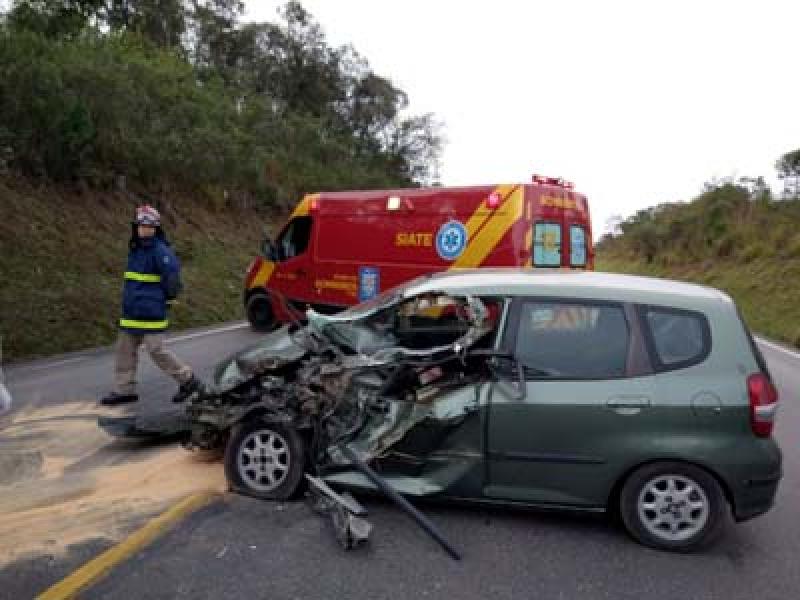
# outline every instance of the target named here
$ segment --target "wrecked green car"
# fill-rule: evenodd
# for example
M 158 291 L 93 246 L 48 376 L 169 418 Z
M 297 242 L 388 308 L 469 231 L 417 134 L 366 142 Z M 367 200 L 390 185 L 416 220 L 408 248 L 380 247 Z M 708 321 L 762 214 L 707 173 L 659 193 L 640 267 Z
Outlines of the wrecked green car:
M 332 317 L 308 311 L 307 323 L 283 327 L 219 366 L 207 392 L 192 399 L 187 408 L 191 429 L 190 445 L 197 448 L 225 447 L 225 471 L 232 488 L 265 499 L 289 499 L 308 480 L 318 487 L 392 491 L 408 497 L 431 497 L 550 509 L 619 513 L 627 530 L 641 543 L 668 550 L 690 550 L 709 543 L 731 514 L 737 522 L 754 517 L 771 508 L 781 475 L 781 452 L 771 435 L 778 398 L 767 367 L 730 298 L 714 289 L 668 281 L 597 273 L 573 272 L 534 273 L 511 268 L 451 271 L 418 279 Z
M 493 377 L 489 364 L 498 317 L 502 314 L 504 300 L 440 291 L 417 293 L 413 285 L 388 292 L 369 302 L 331 317 L 308 311 L 306 326 L 286 326 L 263 337 L 259 344 L 236 355 L 216 369 L 210 392 L 192 400 L 187 408 L 192 425 L 191 446 L 207 449 L 225 442 L 225 472 L 234 489 L 262 498 L 285 499 L 295 494 L 306 470 L 357 486 L 364 481 L 346 472 L 351 463 L 341 452 L 343 444 L 365 461 L 373 461 L 379 471 L 406 477 L 391 481 L 401 492 L 414 494 L 443 492 L 480 468 L 482 440 L 479 393 Z

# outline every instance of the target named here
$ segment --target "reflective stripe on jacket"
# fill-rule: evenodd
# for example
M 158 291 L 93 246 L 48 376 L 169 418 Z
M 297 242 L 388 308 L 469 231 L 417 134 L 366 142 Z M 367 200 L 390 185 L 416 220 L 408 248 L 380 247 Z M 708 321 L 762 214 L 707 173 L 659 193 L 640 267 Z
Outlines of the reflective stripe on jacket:
M 123 313 L 119 323 L 121 328 L 135 332 L 144 333 L 162 331 L 166 329 L 169 323 L 167 316 L 167 300 L 174 297 L 180 287 L 180 263 L 167 243 L 158 238 L 138 239 L 132 246 L 128 258 L 127 268 L 124 274 Z

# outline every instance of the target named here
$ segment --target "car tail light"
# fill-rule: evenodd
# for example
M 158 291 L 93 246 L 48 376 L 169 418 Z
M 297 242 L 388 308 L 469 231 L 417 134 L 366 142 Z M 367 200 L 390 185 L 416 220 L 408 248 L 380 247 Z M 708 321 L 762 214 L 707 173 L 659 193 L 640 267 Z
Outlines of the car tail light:
M 778 404 L 778 393 L 771 381 L 764 373 L 749 375 L 747 382 L 750 407 L 750 418 L 752 431 L 759 437 L 769 437 L 773 431 L 775 415 Z

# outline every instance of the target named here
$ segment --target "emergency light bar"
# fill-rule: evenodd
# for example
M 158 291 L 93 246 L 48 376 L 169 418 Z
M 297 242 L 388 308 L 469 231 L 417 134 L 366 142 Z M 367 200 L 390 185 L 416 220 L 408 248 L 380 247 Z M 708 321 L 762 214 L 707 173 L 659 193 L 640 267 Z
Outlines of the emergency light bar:
M 574 184 L 562 178 L 550 177 L 542 175 L 534 174 L 532 178 L 533 182 L 538 184 L 547 185 L 551 185 L 571 190 L 574 189 Z

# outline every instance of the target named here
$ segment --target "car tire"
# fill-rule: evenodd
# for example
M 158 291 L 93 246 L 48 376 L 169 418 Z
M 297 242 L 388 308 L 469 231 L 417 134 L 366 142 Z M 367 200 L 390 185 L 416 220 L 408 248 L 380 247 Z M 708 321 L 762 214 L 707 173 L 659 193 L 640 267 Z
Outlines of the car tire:
M 723 492 L 714 477 L 704 470 L 694 465 L 678 462 L 659 462 L 643 466 L 632 473 L 626 481 L 620 493 L 619 502 L 620 515 L 626 529 L 636 540 L 645 545 L 666 551 L 689 552 L 703 548 L 713 542 L 724 524 L 727 505 Z
M 253 330 L 262 332 L 271 330 L 275 324 L 275 317 L 273 309 L 267 294 L 256 292 L 248 297 L 246 304 L 246 316 Z
M 267 500 L 288 500 L 299 490 L 303 477 L 305 462 L 305 445 L 303 440 L 295 429 L 278 423 L 268 423 L 258 419 L 252 419 L 234 426 L 226 446 L 224 458 L 225 475 L 232 490 L 243 494 Z

